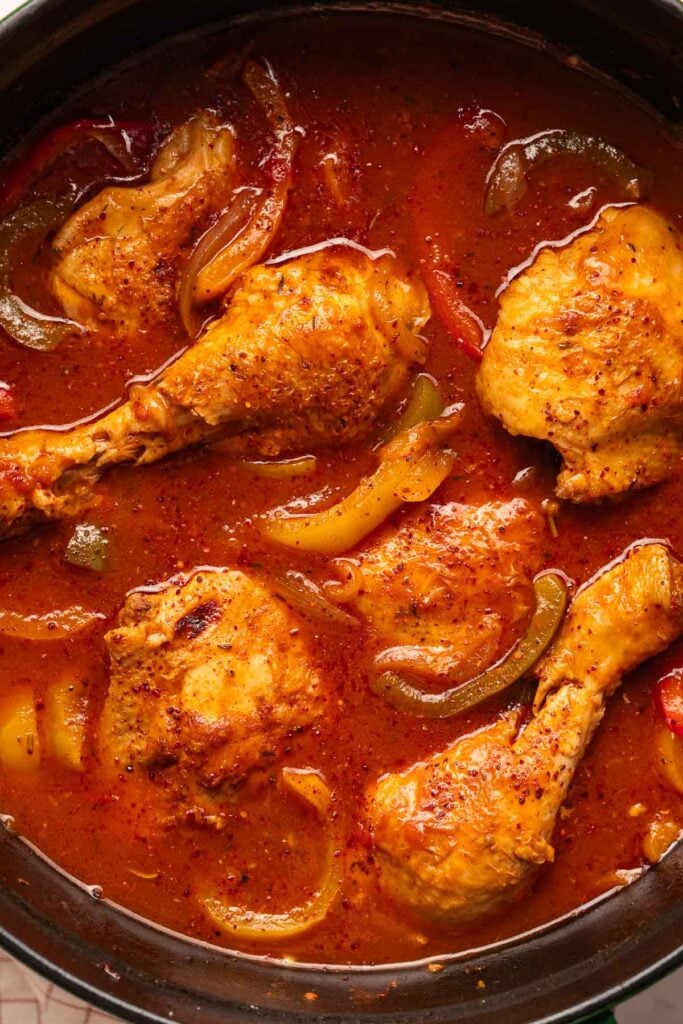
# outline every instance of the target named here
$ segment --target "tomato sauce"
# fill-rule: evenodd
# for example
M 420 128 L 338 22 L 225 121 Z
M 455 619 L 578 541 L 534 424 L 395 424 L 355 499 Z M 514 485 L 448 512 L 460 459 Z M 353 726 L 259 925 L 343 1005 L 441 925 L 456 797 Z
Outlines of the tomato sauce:
M 270 21 L 176 41 L 104 76 L 54 115 L 54 123 L 110 115 L 152 122 L 162 130 L 209 104 L 235 127 L 245 180 L 269 148 L 267 128 L 229 76 L 206 77 L 207 66 L 245 49 L 272 62 L 286 88 L 294 120 L 302 129 L 295 183 L 272 256 L 341 235 L 375 248 L 390 247 L 409 268 L 419 270 L 424 248 L 419 196 L 435 140 L 446 139 L 460 108 L 494 111 L 504 123 L 506 140 L 555 127 L 601 136 L 653 171 L 652 202 L 680 228 L 683 218 L 683 164 L 662 123 L 619 92 L 574 67 L 512 41 L 453 25 L 404 17 L 332 14 Z M 346 842 L 350 868 L 343 899 L 321 925 L 297 939 L 243 948 L 306 961 L 369 963 L 443 955 L 516 935 L 575 910 L 619 884 L 617 872 L 641 867 L 643 835 L 658 810 L 683 820 L 683 803 L 659 769 L 652 687 L 663 672 L 683 664 L 681 641 L 628 678 L 610 702 L 604 721 L 578 770 L 555 834 L 556 860 L 542 871 L 532 891 L 500 917 L 448 930 L 412 920 L 378 893 L 362 828 L 362 793 L 381 773 L 408 766 L 494 718 L 504 702 L 498 699 L 449 721 L 428 721 L 399 713 L 368 689 L 369 653 L 363 632 L 309 623 L 319 668 L 335 700 L 320 731 L 293 738 L 282 763 L 323 771 L 339 805 L 350 810 Z M 321 452 L 315 476 L 290 480 L 263 479 L 207 446 L 143 468 L 116 468 L 96 485 L 102 501 L 82 519 L 108 529 L 112 564 L 105 574 L 88 573 L 63 561 L 73 520 L 4 542 L 0 548 L 0 607 L 34 615 L 78 604 L 105 617 L 70 639 L 34 643 L 0 636 L 0 696 L 29 683 L 39 703 L 52 682 L 69 677 L 87 682 L 91 740 L 108 684 L 103 636 L 130 590 L 202 564 L 310 571 L 318 582 L 331 577 L 328 558 L 274 548 L 254 528 L 257 515 L 300 497 L 306 504 L 343 497 L 375 464 L 373 454 L 383 424 L 371 438 L 342 450 Z M 314 890 L 323 855 L 324 825 L 304 807 L 284 798 L 275 781 L 227 806 L 228 825 L 221 833 L 187 825 L 155 828 L 156 784 L 140 774 L 103 777 L 92 749 L 83 772 L 72 771 L 45 757 L 34 772 L 0 775 L 0 811 L 14 817 L 18 831 L 82 882 L 101 887 L 104 897 L 190 936 L 233 946 L 203 912 L 197 889 L 219 881 L 234 902 L 273 911 L 296 905 Z M 492 159 L 461 149 L 453 132 L 453 177 L 438 196 L 443 246 L 470 309 L 491 329 L 495 321 L 498 289 L 541 241 L 560 239 L 588 223 L 603 204 L 624 198 L 587 162 L 560 158 L 537 170 L 513 217 L 500 222 L 483 214 L 484 177 Z M 119 340 L 104 332 L 67 342 L 48 354 L 31 351 L 0 337 L 0 379 L 10 386 L 14 415 L 4 427 L 74 422 L 119 399 L 131 378 L 152 372 L 185 343 L 180 330 Z M 467 412 L 456 440 L 458 467 L 438 492 L 438 500 L 472 503 L 522 494 L 538 505 L 551 494 L 557 465 L 550 448 L 505 434 L 478 406 L 474 392 L 475 364 L 460 351 L 437 314 L 424 330 L 431 346 L 426 369 L 436 378 L 447 402 L 464 401 Z M 679 479 L 596 508 L 563 507 L 555 525 L 542 536 L 542 563 L 583 582 L 637 538 L 662 537 L 683 553 L 683 483 Z M 59 194 L 72 182 L 81 190 L 107 171 L 106 155 L 88 144 L 68 151 L 33 188 L 33 195 Z M 332 152 L 343 161 L 346 193 L 336 198 L 325 175 L 325 157 Z M 568 201 L 594 187 L 591 210 L 578 211 Z M 23 269 L 38 295 L 45 287 L 39 268 Z M 514 477 L 531 465 L 536 472 L 521 489 Z

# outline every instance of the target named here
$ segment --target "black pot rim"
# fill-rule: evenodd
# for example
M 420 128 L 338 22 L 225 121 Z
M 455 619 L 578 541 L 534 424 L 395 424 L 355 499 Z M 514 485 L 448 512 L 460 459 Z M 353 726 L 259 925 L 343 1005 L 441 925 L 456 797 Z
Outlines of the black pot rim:
M 10 929 L 0 925 L 0 948 L 46 980 L 99 1009 L 133 1024 L 168 1024 L 169 1017 L 119 999 L 58 965 L 52 959 L 42 956 L 11 933 Z M 683 965 L 683 945 L 655 960 L 646 968 L 606 990 L 563 1010 L 534 1019 L 530 1024 L 577 1024 L 594 1020 L 599 1014 L 613 1010 L 616 1005 L 635 995 Z M 231 956 L 261 962 L 267 967 L 283 967 L 293 972 L 305 970 L 325 970 L 361 978 L 368 974 L 392 973 L 398 968 L 410 971 L 422 968 L 429 960 L 395 964 L 359 965 L 291 963 L 211 946 L 212 951 L 221 953 L 227 958 Z M 485 947 L 491 951 L 523 945 L 531 934 L 540 935 L 559 928 L 570 919 L 580 916 L 589 916 L 596 906 L 619 896 L 613 891 L 603 895 L 592 903 L 536 929 Z M 143 921 L 149 929 L 168 934 L 183 944 L 194 947 L 206 947 L 210 945 L 165 928 L 150 921 Z M 479 951 L 474 949 L 437 957 L 440 962 L 459 960 L 464 962 Z M 125 908 L 107 901 L 117 913 L 142 919 Z M 327 1017 L 331 1021 L 338 1020 L 350 1024 L 351 1017 Z M 51 868 L 66 877 L 66 872 L 52 863 Z M 47 861 L 36 847 L 30 851 Z M 69 879 L 77 886 L 82 885 L 74 879 Z

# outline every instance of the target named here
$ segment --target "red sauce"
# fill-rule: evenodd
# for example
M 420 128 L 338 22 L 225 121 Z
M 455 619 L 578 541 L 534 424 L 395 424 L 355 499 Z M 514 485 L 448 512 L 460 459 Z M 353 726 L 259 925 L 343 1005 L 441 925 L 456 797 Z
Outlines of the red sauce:
M 239 105 L 230 82 L 201 85 L 204 68 L 251 38 L 254 52 L 271 60 L 286 86 L 295 121 L 304 128 L 295 185 L 275 250 L 279 253 L 341 235 L 398 252 L 405 263 L 420 268 L 413 201 L 424 171 L 425 151 L 463 105 L 492 110 L 505 122 L 507 139 L 558 126 L 604 137 L 654 172 L 653 203 L 680 226 L 683 213 L 683 165 L 661 124 L 614 89 L 543 54 L 474 30 L 405 18 L 330 15 L 269 22 L 222 35 L 185 39 L 106 76 L 56 114 L 55 121 L 110 114 L 176 125 L 209 100 L 235 126 L 245 175 L 268 145 L 263 123 Z M 211 449 L 192 450 L 143 469 L 117 468 L 100 482 L 95 522 L 110 529 L 112 566 L 104 575 L 89 574 L 62 561 L 73 521 L 6 542 L 0 547 L 0 607 L 35 614 L 77 603 L 105 614 L 107 619 L 72 639 L 45 643 L 0 639 L 2 691 L 31 682 L 39 700 L 52 681 L 67 675 L 88 681 L 92 728 L 108 686 L 103 638 L 129 589 L 162 580 L 178 570 L 203 564 L 311 568 L 316 579 L 327 579 L 326 558 L 274 550 L 252 526 L 256 514 L 317 491 L 343 496 L 371 466 L 376 436 L 342 451 L 323 451 L 315 478 L 263 481 Z M 196 895 L 199 880 L 227 880 L 235 901 L 274 911 L 295 904 L 315 886 L 322 836 L 319 822 L 270 787 L 231 805 L 223 833 L 185 826 L 154 832 L 155 783 L 136 775 L 105 783 L 93 755 L 83 773 L 66 770 L 46 758 L 36 773 L 0 777 L 0 811 L 14 815 L 19 831 L 83 882 L 100 884 L 106 897 L 188 935 L 230 945 L 205 916 Z M 683 802 L 659 772 L 651 688 L 662 672 L 683 663 L 682 642 L 629 678 L 615 697 L 579 770 L 555 835 L 556 857 L 529 894 L 501 917 L 449 931 L 410 921 L 376 892 L 370 875 L 360 899 L 353 884 L 324 924 L 297 940 L 247 949 L 306 960 L 363 963 L 410 959 L 460 950 L 517 934 L 574 910 L 614 886 L 614 871 L 641 866 L 643 834 L 661 808 L 683 820 Z M 284 761 L 321 769 L 343 805 L 362 811 L 359 795 L 379 774 L 411 764 L 496 716 L 499 703 L 442 723 L 402 715 L 369 691 L 363 637 L 324 626 L 317 631 L 321 669 L 338 702 L 320 734 L 295 738 Z M 587 163 L 560 158 L 538 170 L 514 217 L 502 228 L 481 212 L 486 163 L 477 157 L 454 167 L 451 190 L 443 197 L 443 241 L 452 251 L 467 302 L 490 328 L 496 319 L 496 293 L 509 269 L 528 259 L 537 242 L 563 237 L 589 220 L 567 201 L 590 186 L 597 188 L 594 210 L 622 196 Z M 118 399 L 133 376 L 151 372 L 176 351 L 183 339 L 166 335 L 113 341 L 105 334 L 67 343 L 45 355 L 0 340 L 0 379 L 10 384 L 15 415 L 8 426 L 75 421 Z M 487 497 L 512 497 L 514 475 L 531 465 L 540 472 L 524 494 L 537 503 L 551 493 L 555 467 L 549 448 L 507 436 L 477 405 L 473 387 L 475 366 L 462 355 L 436 315 L 425 330 L 431 347 L 427 366 L 449 401 L 464 401 L 468 412 L 457 440 L 458 468 L 439 493 L 440 499 L 475 503 Z M 656 535 L 683 552 L 683 486 L 679 479 L 599 508 L 563 507 L 556 536 L 544 535 L 542 561 L 583 582 L 634 539 Z M 62 158 L 36 188 L 40 195 L 61 190 L 69 179 L 85 186 L 97 171 L 98 154 L 83 146 Z M 341 144 L 350 161 L 349 201 L 335 204 L 320 169 L 324 155 Z M 347 841 L 363 861 L 367 851 L 353 833 Z M 637 803 L 648 810 L 637 818 L 627 813 Z

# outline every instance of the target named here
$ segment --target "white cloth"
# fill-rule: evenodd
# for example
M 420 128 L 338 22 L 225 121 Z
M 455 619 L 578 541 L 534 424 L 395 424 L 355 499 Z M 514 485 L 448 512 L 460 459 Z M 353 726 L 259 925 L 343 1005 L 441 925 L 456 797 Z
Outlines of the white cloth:
M 113 1024 L 114 1018 L 91 1007 L 20 965 L 6 954 L 0 950 L 0 1024 Z

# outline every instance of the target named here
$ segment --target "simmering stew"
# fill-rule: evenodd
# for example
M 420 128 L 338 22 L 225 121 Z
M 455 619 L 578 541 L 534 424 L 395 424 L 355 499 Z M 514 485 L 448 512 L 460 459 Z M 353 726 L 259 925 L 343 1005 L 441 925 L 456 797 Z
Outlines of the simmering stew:
M 72 99 L 5 160 L 0 200 L 0 809 L 17 830 L 94 892 L 165 926 L 227 947 L 302 961 L 372 963 L 433 958 L 528 931 L 633 882 L 677 841 L 683 827 L 683 489 L 683 338 L 682 163 L 664 123 L 579 65 L 475 29 L 399 16 L 336 14 L 266 20 L 176 41 L 106 75 Z

